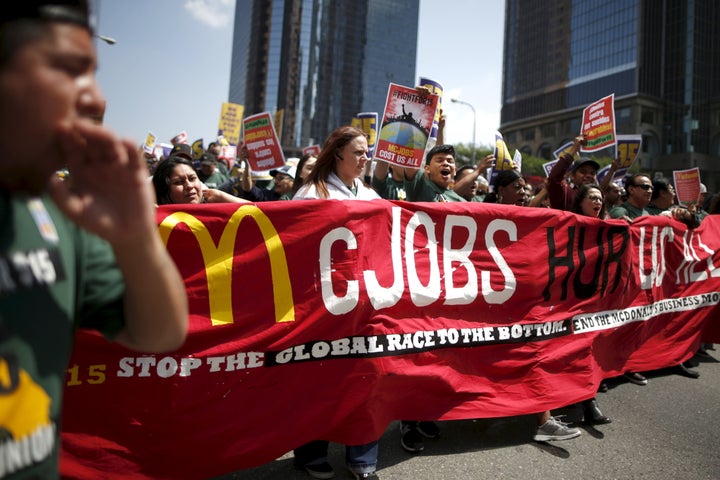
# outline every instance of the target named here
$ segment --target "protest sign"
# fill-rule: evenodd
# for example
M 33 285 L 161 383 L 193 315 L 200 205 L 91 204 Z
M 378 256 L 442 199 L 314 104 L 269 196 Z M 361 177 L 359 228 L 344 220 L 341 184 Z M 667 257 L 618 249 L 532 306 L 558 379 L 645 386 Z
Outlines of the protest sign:
M 611 181 L 615 181 L 623 178 L 637 159 L 641 150 L 642 140 L 642 135 L 617 135 L 616 154 L 619 164 L 619 166 L 614 173 Z M 608 165 L 598 171 L 597 176 L 598 182 L 601 182 L 612 166 Z
M 594 152 L 605 148 L 614 145 L 616 141 L 615 132 L 614 93 L 591 104 L 583 110 L 582 123 L 582 129 L 581 133 L 586 136 L 586 144 L 580 147 L 582 152 Z
M 235 145 L 239 144 L 244 110 L 245 106 L 229 102 L 223 102 L 221 106 L 221 111 L 218 126 L 218 136 L 222 136 L 227 140 L 229 144 Z
M 419 82 L 419 86 L 427 88 L 432 93 L 436 94 L 438 97 L 438 102 L 429 137 L 429 142 L 434 144 L 436 141 L 438 136 L 439 122 L 442 109 L 442 103 L 443 87 L 440 83 L 425 77 L 420 77 Z
M 351 125 L 364 131 L 368 137 L 367 139 L 368 143 L 368 157 L 371 158 L 374 154 L 377 142 L 377 128 L 378 116 L 377 112 L 360 112 L 351 120 Z
M 500 171 L 514 169 L 516 166 L 511 156 L 508 148 L 504 141 L 503 135 L 499 131 L 495 131 L 495 144 L 494 155 L 496 159 L 489 178 L 489 184 L 493 186 L 496 176 Z
M 278 139 L 281 139 L 282 137 L 284 121 L 284 109 L 278 109 L 273 116 L 273 122 L 276 133 Z
M 172 145 L 185 144 L 187 143 L 187 132 L 183 131 L 182 131 L 171 139 L 171 141 L 170 141 Z
M 248 151 L 248 161 L 252 170 L 257 171 L 269 170 L 283 166 L 285 162 L 284 155 L 278 141 L 274 127 L 271 114 L 268 111 L 250 116 L 244 119 L 244 141 Z
M 412 168 L 420 168 L 423 163 L 423 159 L 438 101 L 438 96 L 434 94 L 420 94 L 417 89 L 390 83 L 375 158 L 403 167 Z
M 193 158 L 197 159 L 201 157 L 204 152 L 203 138 L 201 138 L 194 141 L 191 147 L 192 149 L 192 154 Z
M 688 206 L 692 204 L 697 204 L 700 194 L 700 185 L 701 181 L 699 168 L 696 167 L 691 169 L 673 171 L 673 181 L 677 199 L 680 204 L 684 206 Z
M 516 149 L 515 153 L 513 156 L 513 162 L 518 171 L 522 171 L 522 155 L 519 150 Z
M 560 160 L 556 159 L 549 162 L 543 163 L 542 166 L 546 177 L 549 177 L 550 173 L 555 165 Z
M 303 155 L 308 154 L 317 155 L 320 153 L 321 149 L 320 145 L 316 144 L 310 146 L 304 147 L 302 151 Z
M 600 220 L 551 209 L 472 203 L 416 203 L 379 201 L 275 202 L 160 206 L 156 215 L 160 235 L 184 279 L 189 301 L 190 329 L 186 343 L 176 352 L 153 355 L 134 353 L 90 330 L 79 330 L 66 381 L 62 436 L 62 477 L 82 479 L 211 478 L 274 460 L 297 446 L 321 438 L 351 446 L 380 438 L 390 422 L 401 418 L 450 420 L 534 414 L 594 397 L 601 380 L 632 371 L 648 371 L 678 364 L 694 355 L 704 330 L 705 341 L 720 342 L 720 217 L 709 215 L 696 230 L 664 216 L 644 216 L 629 225 L 621 220 Z
M 151 132 L 148 132 L 146 139 L 143 146 L 143 151 L 148 154 L 153 154 L 155 151 L 156 140 L 156 136 Z

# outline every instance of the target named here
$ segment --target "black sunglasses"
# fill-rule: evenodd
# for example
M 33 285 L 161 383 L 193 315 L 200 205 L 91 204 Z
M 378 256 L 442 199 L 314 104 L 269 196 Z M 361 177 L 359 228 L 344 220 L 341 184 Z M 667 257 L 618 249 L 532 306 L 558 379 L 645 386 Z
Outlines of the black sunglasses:
M 644 190 L 651 190 L 653 189 L 652 185 L 643 184 L 639 184 L 637 185 L 631 185 L 637 187 L 638 187 Z

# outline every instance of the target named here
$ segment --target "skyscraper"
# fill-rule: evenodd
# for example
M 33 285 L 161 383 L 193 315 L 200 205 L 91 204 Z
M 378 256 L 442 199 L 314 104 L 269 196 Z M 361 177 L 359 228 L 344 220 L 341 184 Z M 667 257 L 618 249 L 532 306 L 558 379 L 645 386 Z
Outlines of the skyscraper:
M 266 111 L 273 112 L 282 110 L 284 115 L 281 142 L 285 149 L 298 149 L 314 143 L 322 143 L 330 131 L 349 122 L 359 112 L 374 111 L 382 115 L 389 82 L 412 86 L 416 84 L 415 71 L 419 7 L 419 0 L 242 0 L 236 4 L 229 96 L 229 102 L 245 105 L 245 115 Z
M 713 0 L 548 0 L 541 2 L 530 0 L 506 0 L 505 39 L 501 127 L 508 144 L 536 156 L 551 158 L 552 151 L 579 133 L 582 109 L 589 104 L 614 92 L 618 134 L 642 134 L 641 167 L 669 174 L 673 170 L 700 167 L 703 180 L 711 189 L 720 187 L 715 178 L 720 168 L 720 36 L 716 31 L 720 18 L 720 3 Z

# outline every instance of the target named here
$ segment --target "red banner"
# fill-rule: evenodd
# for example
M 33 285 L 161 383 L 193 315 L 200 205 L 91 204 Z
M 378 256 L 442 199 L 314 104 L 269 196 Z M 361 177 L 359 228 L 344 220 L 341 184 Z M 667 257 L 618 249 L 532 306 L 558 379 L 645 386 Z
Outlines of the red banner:
M 620 220 L 603 221 L 559 211 L 499 205 L 386 202 L 307 201 L 160 207 L 157 215 L 161 233 L 186 282 L 191 312 L 191 331 L 183 349 L 168 355 L 144 355 L 128 351 L 91 333 L 80 333 L 68 372 L 63 429 L 62 474 L 74 478 L 207 478 L 268 462 L 313 438 L 358 445 L 378 438 L 395 419 L 459 419 L 510 416 L 552 409 L 593 397 L 601 380 L 628 371 L 644 371 L 675 365 L 691 356 L 701 339 L 720 341 L 717 317 L 720 294 L 720 221 L 711 215 L 693 232 L 667 216 L 644 217 L 631 226 Z

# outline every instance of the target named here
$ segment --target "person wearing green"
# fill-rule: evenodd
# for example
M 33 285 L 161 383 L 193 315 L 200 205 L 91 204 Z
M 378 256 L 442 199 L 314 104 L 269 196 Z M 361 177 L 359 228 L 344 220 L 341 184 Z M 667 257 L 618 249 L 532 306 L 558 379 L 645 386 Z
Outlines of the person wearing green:
M 0 391 L 0 478 L 57 478 L 63 385 L 76 327 L 99 329 L 106 337 L 136 351 L 159 353 L 178 349 L 185 340 L 188 320 L 187 300 L 183 282 L 158 233 L 152 187 L 147 180 L 147 167 L 133 140 L 121 140 L 95 120 L 102 117 L 105 101 L 95 80 L 96 56 L 86 0 L 28 0 L 0 12 L 0 141 L 5 150 L 0 158 Z M 63 168 L 70 173 L 64 180 L 55 173 Z
M 445 145 L 437 145 L 427 152 L 424 167 L 420 169 L 404 169 L 405 178 L 404 182 L 407 200 L 414 202 L 462 202 L 467 201 L 452 190 L 456 168 L 456 154 L 453 145 L 443 144 Z

